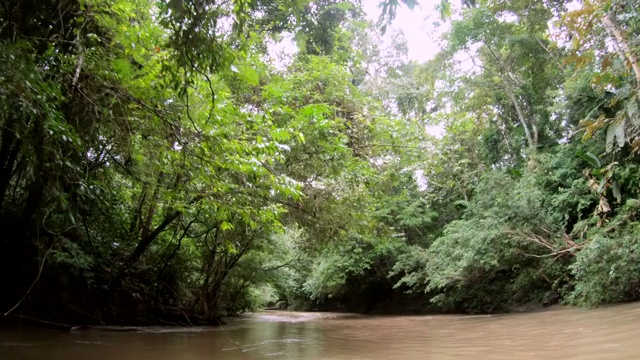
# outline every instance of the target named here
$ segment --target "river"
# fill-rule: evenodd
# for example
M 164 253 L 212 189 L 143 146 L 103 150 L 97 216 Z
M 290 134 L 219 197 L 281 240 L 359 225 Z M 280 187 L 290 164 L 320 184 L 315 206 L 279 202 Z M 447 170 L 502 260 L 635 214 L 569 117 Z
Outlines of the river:
M 498 359 L 640 359 L 640 303 L 635 303 L 591 310 L 556 308 L 543 312 L 488 316 L 366 316 L 324 313 L 263 312 L 229 320 L 228 325 L 216 328 L 146 328 L 145 332 L 115 332 L 96 330 L 85 330 L 67 333 L 31 328 L 0 328 L 0 359 L 122 360 L 214 360 L 269 359 L 340 360 L 397 359 Z

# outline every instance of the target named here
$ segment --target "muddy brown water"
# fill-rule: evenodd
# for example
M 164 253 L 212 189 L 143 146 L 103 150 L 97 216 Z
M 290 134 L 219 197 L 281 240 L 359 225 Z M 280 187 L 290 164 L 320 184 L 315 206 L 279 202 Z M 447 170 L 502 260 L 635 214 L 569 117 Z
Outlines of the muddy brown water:
M 364 316 L 324 313 L 263 312 L 229 320 L 229 325 L 217 328 L 145 328 L 145 332 L 112 332 L 89 330 L 67 333 L 23 327 L 0 328 L 0 359 L 122 360 L 214 360 L 275 359 L 335 360 L 350 359 L 356 360 L 381 359 L 397 360 L 435 359 L 640 359 L 640 303 L 591 310 L 556 308 L 544 312 L 490 316 Z

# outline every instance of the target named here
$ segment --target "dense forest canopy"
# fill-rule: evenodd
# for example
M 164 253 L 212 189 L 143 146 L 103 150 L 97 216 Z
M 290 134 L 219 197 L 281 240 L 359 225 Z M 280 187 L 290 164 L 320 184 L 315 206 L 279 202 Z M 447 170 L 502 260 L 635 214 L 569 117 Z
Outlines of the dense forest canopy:
M 216 322 L 220 317 L 279 302 L 294 309 L 343 309 L 353 311 L 505 312 L 519 305 L 554 301 L 587 306 L 640 299 L 640 228 L 635 220 L 640 209 L 640 63 L 640 12 L 630 0 L 544 0 L 382 1 L 380 21 L 369 22 L 359 1 L 311 0 L 24 0 L 3 2 L 0 11 L 0 309 L 4 313 L 89 323 Z M 435 7 L 445 28 L 441 50 L 427 63 L 409 61 L 401 33 L 389 47 L 380 40 L 401 7 Z M 298 50 L 284 62 L 274 61 L 273 47 L 284 39 L 294 39 Z M 443 136 L 431 136 L 427 127 L 443 128 Z

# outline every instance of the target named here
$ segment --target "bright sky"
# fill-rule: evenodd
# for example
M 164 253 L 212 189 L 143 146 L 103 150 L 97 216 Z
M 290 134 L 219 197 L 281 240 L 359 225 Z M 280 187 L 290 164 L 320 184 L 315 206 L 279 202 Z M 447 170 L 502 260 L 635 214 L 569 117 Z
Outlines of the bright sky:
M 385 42 L 390 41 L 392 34 L 397 31 L 402 31 L 407 42 L 409 50 L 409 58 L 414 61 L 423 62 L 431 59 L 439 50 L 438 41 L 439 34 L 442 30 L 442 27 L 438 28 L 433 25 L 440 17 L 433 7 L 433 2 L 422 0 L 423 6 L 418 5 L 412 10 L 403 5 L 398 6 L 396 17 L 387 31 L 384 37 Z M 363 0 L 363 7 L 369 19 L 375 22 L 380 17 L 381 9 L 377 6 L 382 0 Z
M 432 2 L 422 0 L 423 6 L 418 5 L 411 11 L 407 6 L 402 5 L 397 8 L 396 17 L 388 28 L 383 38 L 383 42 L 390 45 L 392 34 L 398 31 L 402 32 L 407 42 L 409 59 L 419 62 L 425 62 L 433 58 L 440 49 L 438 44 L 440 35 L 444 30 L 443 26 L 435 26 L 434 23 L 439 19 L 439 15 L 434 8 Z M 381 10 L 378 6 L 381 0 L 363 0 L 363 7 L 369 20 L 376 22 L 380 16 Z M 442 126 L 426 126 L 425 129 L 429 134 L 438 137 L 442 137 L 445 131 Z

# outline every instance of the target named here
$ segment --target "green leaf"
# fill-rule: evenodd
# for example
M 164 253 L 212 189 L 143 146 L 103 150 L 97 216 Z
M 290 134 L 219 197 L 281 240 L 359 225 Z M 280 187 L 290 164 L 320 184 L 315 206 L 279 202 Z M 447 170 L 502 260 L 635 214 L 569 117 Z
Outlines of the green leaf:
M 626 140 L 625 137 L 625 119 L 619 119 L 609 125 L 607 129 L 606 140 L 606 147 L 608 152 L 614 151 L 614 144 L 616 150 L 622 148 L 624 145 Z
M 411 10 L 413 10 L 418 3 L 416 0 L 402 0 L 405 5 Z
M 125 59 L 116 59 L 112 61 L 112 66 L 115 72 L 119 75 L 124 78 L 131 78 L 135 73 L 129 61 Z
M 437 7 L 439 11 L 440 19 L 445 20 L 451 17 L 451 4 L 449 0 L 441 0 Z
M 640 125 L 640 111 L 636 97 L 629 99 L 627 103 L 626 110 L 629 118 L 633 124 L 637 126 Z
M 622 200 L 621 192 L 619 184 L 617 181 L 614 181 L 612 187 L 612 191 L 613 195 L 616 199 L 616 200 L 619 204 Z
M 250 66 L 244 65 L 240 67 L 239 72 L 249 85 L 254 86 L 255 86 L 259 85 L 260 81 L 260 76 L 258 72 Z
M 590 152 L 586 152 L 578 151 L 576 155 L 586 161 L 592 166 L 597 169 L 602 167 L 601 163 L 597 156 L 596 156 Z
M 597 192 L 600 193 L 603 191 L 607 181 L 607 178 L 605 177 L 604 176 L 601 180 L 599 185 L 597 189 Z
M 220 224 L 220 229 L 224 231 L 229 230 L 230 230 L 234 229 L 234 225 L 228 222 L 225 221 Z
M 334 8 L 346 11 L 354 8 L 354 6 L 352 3 L 348 2 L 343 2 L 333 5 Z

